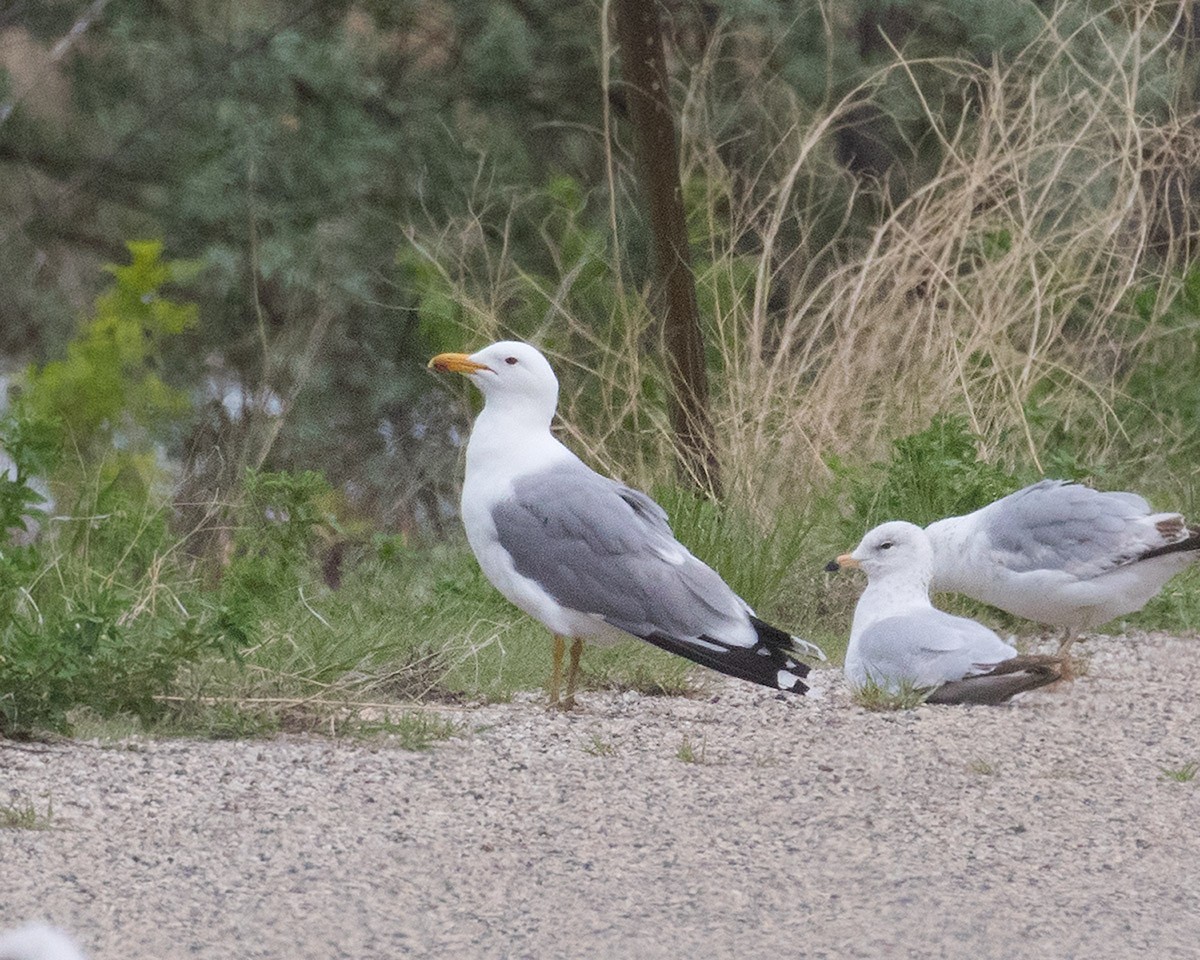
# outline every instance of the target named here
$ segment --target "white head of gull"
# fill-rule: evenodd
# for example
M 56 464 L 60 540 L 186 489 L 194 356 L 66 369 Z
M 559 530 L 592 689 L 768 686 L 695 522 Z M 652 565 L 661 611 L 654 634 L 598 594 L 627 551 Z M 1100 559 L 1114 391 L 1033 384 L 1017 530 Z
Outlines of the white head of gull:
M 716 670 L 777 689 L 803 694 L 809 667 L 798 659 L 802 651 L 820 656 L 820 650 L 760 620 L 721 578 L 675 539 L 664 510 L 647 495 L 594 472 L 552 435 L 550 428 L 557 404 L 558 382 L 546 358 L 530 344 L 504 340 L 472 354 L 439 354 L 428 364 L 436 370 L 463 373 L 482 391 L 486 404 L 474 423 L 468 447 L 460 511 L 468 539 L 486 577 L 510 601 L 546 626 L 554 636 L 550 704 L 572 707 L 583 641 L 603 642 L 636 637 Z M 559 701 L 565 639 L 572 639 L 566 697 Z
M 852 553 L 839 556 L 829 567 L 861 567 L 868 575 L 868 585 L 856 606 L 844 669 L 849 684 L 856 689 L 872 684 L 894 694 L 906 687 L 932 691 L 926 699 L 934 703 L 999 703 L 1020 692 L 1058 680 L 1062 674 L 1058 658 L 1020 655 L 992 631 L 970 619 L 954 616 L 933 608 L 928 595 L 934 564 L 933 551 L 929 538 L 919 526 L 902 521 L 890 521 L 869 531 Z

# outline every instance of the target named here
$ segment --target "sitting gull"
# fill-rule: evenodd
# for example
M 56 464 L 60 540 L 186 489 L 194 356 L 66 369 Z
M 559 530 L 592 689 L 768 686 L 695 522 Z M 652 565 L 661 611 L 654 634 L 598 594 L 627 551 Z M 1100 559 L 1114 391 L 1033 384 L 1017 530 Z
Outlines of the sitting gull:
M 1142 608 L 1170 578 L 1188 566 L 1200 551 L 1200 529 L 1190 527 L 1179 513 L 1153 513 L 1144 498 L 1129 492 L 1098 492 L 1084 485 L 1058 480 L 1042 480 L 967 515 L 939 520 L 926 528 L 934 549 L 933 591 L 960 593 L 1015 615 L 1065 630 L 1058 655 L 1065 655 L 1080 632 Z
M 820 656 L 820 650 L 758 619 L 748 605 L 712 570 L 675 539 L 664 510 L 648 496 L 594 472 L 550 433 L 557 403 L 558 382 L 546 358 L 529 344 L 507 341 L 491 345 L 471 355 L 444 352 L 428 363 L 433 369 L 464 374 L 482 391 L 486 405 L 475 421 L 467 448 L 461 513 L 468 540 L 486 577 L 507 599 L 548 628 L 554 636 L 550 704 L 571 709 L 583 642 L 613 642 L 631 635 L 723 673 L 774 688 L 803 694 L 809 666 L 797 659 L 803 649 Z M 558 703 L 566 638 L 573 639 L 565 699 Z
M 861 567 L 868 574 L 868 585 L 856 606 L 844 668 L 848 682 L 856 689 L 872 683 L 893 694 L 905 687 L 932 691 L 926 699 L 931 703 L 1000 703 L 1018 693 L 1053 682 L 1061 677 L 1061 661 L 1055 657 L 1033 655 L 1023 656 L 980 623 L 935 609 L 929 599 L 929 586 L 935 560 L 929 538 L 919 526 L 902 521 L 890 521 L 869 531 L 852 553 L 840 556 L 826 568 Z

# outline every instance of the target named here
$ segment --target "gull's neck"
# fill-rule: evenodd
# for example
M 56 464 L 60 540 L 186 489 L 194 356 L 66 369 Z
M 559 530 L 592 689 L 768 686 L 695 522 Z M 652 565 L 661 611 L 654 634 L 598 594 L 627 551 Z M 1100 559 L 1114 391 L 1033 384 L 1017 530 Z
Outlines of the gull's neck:
M 506 487 L 518 476 L 538 470 L 565 459 L 574 459 L 575 455 L 552 435 L 550 428 L 553 410 L 547 415 L 526 405 L 497 402 L 492 398 L 475 421 L 467 447 L 465 485 L 483 484 L 497 492 Z
M 855 609 L 851 632 L 855 638 L 878 620 L 933 608 L 928 595 L 931 571 L 925 569 L 897 569 L 871 578 Z

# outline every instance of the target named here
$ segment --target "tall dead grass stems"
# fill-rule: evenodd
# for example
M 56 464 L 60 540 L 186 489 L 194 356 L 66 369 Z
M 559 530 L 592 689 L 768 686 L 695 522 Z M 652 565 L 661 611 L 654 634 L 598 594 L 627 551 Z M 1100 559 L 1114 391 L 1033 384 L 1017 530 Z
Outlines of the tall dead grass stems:
M 914 60 L 898 49 L 892 62 L 845 95 L 814 112 L 781 83 L 759 77 L 738 105 L 748 131 L 774 131 L 774 139 L 757 149 L 720 139 L 718 53 L 680 71 L 682 157 L 714 385 L 713 415 L 730 497 L 761 513 L 826 475 L 828 457 L 877 457 L 892 438 L 920 428 L 937 412 L 965 413 L 989 458 L 1040 465 L 1047 422 L 1030 416 L 1031 406 L 1052 411 L 1051 424 L 1090 437 L 1088 455 L 1101 460 L 1122 429 L 1113 411 L 1126 374 L 1175 291 L 1197 236 L 1193 167 L 1200 150 L 1200 121 L 1187 105 L 1173 32 L 1183 4 L 1118 4 L 1080 19 L 1078 11 L 1061 6 L 1025 48 L 1001 64 L 954 59 Z M 595 249 L 568 263 L 546 229 L 547 255 L 561 268 L 552 280 L 533 275 L 514 259 L 507 228 L 498 243 L 477 217 L 415 240 L 456 292 L 466 346 L 510 335 L 546 345 L 564 382 L 561 418 L 574 446 L 602 467 L 643 485 L 663 478 L 672 450 L 659 385 L 664 382 L 646 290 L 633 287 L 623 241 L 635 224 L 621 221 L 610 196 L 590 198 L 608 210 L 612 230 Z M 914 144 L 913 172 L 904 192 L 887 179 L 856 179 L 834 158 L 834 133 L 897 84 L 909 85 L 937 150 Z M 621 283 L 610 281 L 607 318 L 598 323 L 594 299 L 574 296 L 590 261 L 626 263 Z M 633 190 L 630 158 L 616 135 L 606 145 L 617 174 L 607 190 Z M 514 320 L 514 303 L 527 301 L 533 288 L 546 306 L 539 318 Z M 1156 291 L 1149 322 L 1134 322 L 1133 294 Z M 511 206 L 507 227 L 521 214 L 519 202 Z M 488 194 L 479 208 L 507 201 Z

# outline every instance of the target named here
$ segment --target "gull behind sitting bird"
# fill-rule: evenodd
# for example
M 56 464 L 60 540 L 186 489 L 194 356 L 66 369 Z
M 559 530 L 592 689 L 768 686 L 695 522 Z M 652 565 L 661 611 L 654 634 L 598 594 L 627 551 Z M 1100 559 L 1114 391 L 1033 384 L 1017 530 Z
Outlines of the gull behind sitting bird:
M 933 591 L 959 593 L 1012 614 L 1064 630 L 1058 654 L 1064 657 L 1081 632 L 1142 608 L 1169 579 L 1184 569 L 1200 554 L 1200 529 L 1188 525 L 1179 513 L 1154 513 L 1144 498 L 1129 492 L 1099 492 L 1081 484 L 1058 480 L 1042 480 L 969 514 L 937 521 L 926 528 L 934 550 Z
M 848 682 L 856 689 L 872 683 L 893 694 L 905 686 L 933 692 L 926 698 L 929 703 L 1000 703 L 1021 692 L 1053 682 L 1061 677 L 1061 661 L 1056 657 L 1022 655 L 982 624 L 935 609 L 928 598 L 934 562 L 929 536 L 918 526 L 902 521 L 890 521 L 869 531 L 852 553 L 840 556 L 826 568 L 861 567 L 868 574 L 868 585 L 856 606 L 844 668 Z
M 675 539 L 663 509 L 646 495 L 594 472 L 550 433 L 557 404 L 558 382 L 546 358 L 529 344 L 505 340 L 471 354 L 439 354 L 429 362 L 434 370 L 464 373 L 482 392 L 486 402 L 473 427 L 467 449 L 461 513 L 468 539 L 486 577 L 506 598 L 550 629 L 554 639 L 550 702 L 558 706 L 566 637 L 573 640 L 563 709 L 572 707 L 583 641 L 612 642 L 633 636 L 721 672 L 770 687 L 803 694 L 809 667 L 798 659 L 803 651 L 823 657 L 818 648 L 758 619 L 746 603 L 713 571 Z

